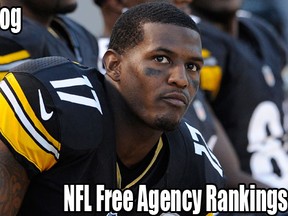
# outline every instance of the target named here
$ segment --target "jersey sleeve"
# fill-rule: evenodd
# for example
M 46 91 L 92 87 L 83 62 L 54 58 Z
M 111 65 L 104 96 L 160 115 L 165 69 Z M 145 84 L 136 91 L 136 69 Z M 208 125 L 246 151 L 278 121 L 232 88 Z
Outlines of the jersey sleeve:
M 26 169 L 30 178 L 37 173 L 48 170 L 56 164 L 60 155 L 60 144 L 58 136 L 55 132 L 57 127 L 57 119 L 53 105 L 53 101 L 49 96 L 48 92 L 32 75 L 24 73 L 8 73 L 0 83 L 0 138 L 8 147 L 16 158 Z
M 30 58 L 30 53 L 26 50 L 20 45 L 14 41 L 10 39 L 4 37 L 0 37 L 0 80 L 2 80 L 8 70 L 26 61 Z

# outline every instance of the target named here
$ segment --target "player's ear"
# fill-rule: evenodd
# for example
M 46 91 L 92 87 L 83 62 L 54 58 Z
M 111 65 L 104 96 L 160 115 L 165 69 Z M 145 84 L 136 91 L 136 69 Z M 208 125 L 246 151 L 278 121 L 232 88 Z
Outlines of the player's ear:
M 103 62 L 106 70 L 106 74 L 112 79 L 115 81 L 119 81 L 120 79 L 120 64 L 121 56 L 115 51 L 111 49 L 108 49 L 104 55 L 103 58 Z

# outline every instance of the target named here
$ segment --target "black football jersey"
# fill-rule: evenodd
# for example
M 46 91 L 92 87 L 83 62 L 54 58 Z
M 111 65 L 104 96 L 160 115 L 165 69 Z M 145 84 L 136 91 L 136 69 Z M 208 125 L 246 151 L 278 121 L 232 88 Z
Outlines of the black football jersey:
M 222 123 L 227 133 L 231 140 L 240 159 L 242 169 L 247 172 L 251 173 L 253 177 L 270 185 L 276 187 L 287 187 L 288 183 L 288 159 L 287 152 L 284 141 L 283 116 L 282 105 L 284 97 L 283 94 L 281 72 L 285 64 L 286 58 L 286 54 L 283 48 L 281 41 L 268 25 L 255 18 L 239 17 L 239 38 L 232 37 L 222 32 L 210 24 L 200 20 L 199 27 L 202 33 L 203 53 L 205 61 L 205 65 L 201 73 L 201 87 L 205 92 L 216 114 Z
M 25 17 L 23 17 L 22 30 L 19 34 L 13 34 L 9 31 L 0 31 L 0 78 L 2 78 L 10 68 L 14 67 L 30 59 L 48 56 L 62 56 L 86 65 L 95 67 L 97 66 L 98 50 L 98 43 L 94 36 L 77 23 L 65 16 L 57 16 L 51 23 L 51 25 L 48 29 L 32 20 Z M 64 36 L 62 38 L 50 29 L 60 30 Z
M 90 186 L 89 194 L 90 202 L 95 204 L 95 185 L 103 185 L 109 189 L 117 189 L 119 184 L 118 179 L 117 158 L 115 149 L 114 128 L 105 88 L 107 88 L 104 76 L 95 69 L 76 64 L 62 57 L 47 57 L 29 61 L 15 68 L 12 73 L 8 73 L 0 84 L 0 105 L 1 109 L 0 134 L 1 139 L 8 147 L 17 159 L 26 169 L 31 181 L 20 212 L 23 215 L 67 215 L 64 211 L 64 185 L 73 185 L 86 184 Z M 207 146 L 200 132 L 183 120 L 176 130 L 164 133 L 158 145 L 160 150 L 165 145 L 167 164 L 162 175 L 155 179 L 159 170 L 157 154 L 144 171 L 127 187 L 137 194 L 138 185 L 146 185 L 150 189 L 155 188 L 160 190 L 167 189 L 205 189 L 206 184 L 214 184 L 219 187 L 223 187 L 223 171 L 218 161 Z M 92 205 L 92 212 L 81 212 L 85 215 L 105 215 L 109 212 L 95 213 L 95 205 Z M 180 215 L 189 215 L 192 213 L 184 212 Z M 134 202 L 138 202 L 136 194 Z M 119 215 L 128 215 L 127 212 Z
M 215 145 L 217 140 L 217 136 L 214 121 L 211 115 L 211 111 L 209 110 L 207 102 L 204 94 L 200 88 L 197 93 L 187 111 L 184 117 L 187 122 L 192 126 L 198 129 L 201 133 L 207 144 L 212 151 Z

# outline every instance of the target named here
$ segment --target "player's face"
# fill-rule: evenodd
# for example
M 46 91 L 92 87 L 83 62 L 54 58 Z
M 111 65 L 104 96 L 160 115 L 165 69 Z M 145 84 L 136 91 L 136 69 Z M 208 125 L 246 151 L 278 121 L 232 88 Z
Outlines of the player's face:
M 133 48 L 128 50 L 122 55 L 121 66 L 121 79 L 119 83 L 119 90 L 124 97 L 135 114 L 139 117 L 141 121 L 153 128 L 163 130 L 173 130 L 178 124 L 196 93 L 199 83 L 199 73 L 203 63 L 201 52 L 201 44 L 200 35 L 195 31 L 190 29 L 169 24 L 147 23 L 143 25 L 144 31 L 144 40 Z
M 23 5 L 24 5 L 37 13 L 50 14 L 54 14 L 67 13 L 71 12 L 75 10 L 77 6 L 77 1 L 75 0 L 40 0 L 42 1 L 36 0 L 23 0 Z
M 229 13 L 233 13 L 241 7 L 242 1 L 243 0 L 193 0 L 193 6 L 210 12 L 219 13 L 225 13 L 223 14 Z

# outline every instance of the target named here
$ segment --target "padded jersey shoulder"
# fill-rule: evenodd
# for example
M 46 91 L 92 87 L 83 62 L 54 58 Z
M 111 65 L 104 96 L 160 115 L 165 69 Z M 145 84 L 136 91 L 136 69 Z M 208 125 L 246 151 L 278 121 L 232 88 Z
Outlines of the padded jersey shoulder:
M 106 103 L 104 90 L 97 72 L 94 68 L 89 68 L 72 62 L 62 57 L 45 57 L 39 59 L 31 60 L 13 69 L 5 77 L 2 82 L 0 95 L 1 115 L 5 115 L 10 122 L 19 133 L 16 136 L 9 126 L 3 121 L 0 127 L 1 138 L 26 167 L 33 170 L 31 175 L 50 169 L 61 158 L 71 154 L 76 149 L 80 149 L 86 151 L 97 149 L 103 142 L 109 134 L 103 133 L 111 128 L 111 123 Z M 45 158 L 45 160 L 40 160 L 40 158 Z M 88 131 L 94 131 L 92 134 Z M 26 139 L 25 144 L 22 142 Z
M 36 73 L 42 70 L 57 66 L 64 64 L 72 64 L 72 62 L 66 58 L 59 56 L 53 56 L 49 57 L 45 57 L 33 60 L 31 60 L 22 64 L 11 69 L 10 72 L 21 72 L 32 73 L 30 74 Z

